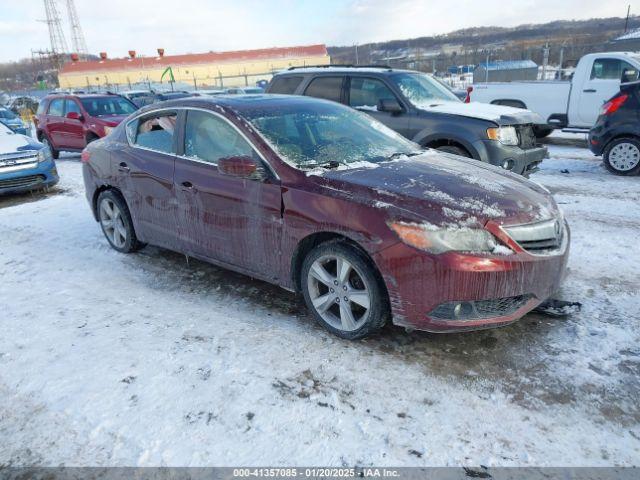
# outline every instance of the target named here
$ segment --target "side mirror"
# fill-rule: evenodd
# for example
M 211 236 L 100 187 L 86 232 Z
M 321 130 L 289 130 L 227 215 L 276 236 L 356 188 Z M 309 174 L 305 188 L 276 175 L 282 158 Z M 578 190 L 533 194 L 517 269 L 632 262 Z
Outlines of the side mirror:
M 233 156 L 219 159 L 218 164 L 218 168 L 221 173 L 232 176 L 246 178 L 253 177 L 257 171 L 257 163 L 250 156 Z
M 621 77 L 621 83 L 628 83 L 636 81 L 639 79 L 639 74 L 638 70 L 634 69 L 624 69 L 622 74 Z
M 380 99 L 377 106 L 378 111 L 390 113 L 394 114 L 398 114 L 403 112 L 403 108 L 396 99 L 390 98 Z
M 66 117 L 68 119 L 82 121 L 83 121 L 83 117 L 80 113 L 71 111 L 73 112 L 67 112 Z

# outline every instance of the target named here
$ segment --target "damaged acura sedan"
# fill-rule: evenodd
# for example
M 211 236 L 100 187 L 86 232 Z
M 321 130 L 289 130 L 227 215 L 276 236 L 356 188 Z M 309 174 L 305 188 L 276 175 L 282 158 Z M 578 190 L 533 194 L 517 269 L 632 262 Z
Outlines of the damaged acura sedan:
M 307 97 L 272 95 L 250 95 L 232 97 L 188 98 L 147 106 L 129 117 L 108 136 L 89 145 L 82 154 L 87 200 L 111 247 L 121 252 L 133 252 L 148 243 L 169 249 L 300 292 L 317 321 L 329 331 L 343 338 L 358 339 L 379 330 L 389 319 L 396 325 L 438 333 L 500 326 L 513 322 L 550 297 L 561 285 L 568 257 L 569 228 L 550 193 L 536 184 L 499 168 L 433 150 L 424 150 L 368 116 L 336 103 Z

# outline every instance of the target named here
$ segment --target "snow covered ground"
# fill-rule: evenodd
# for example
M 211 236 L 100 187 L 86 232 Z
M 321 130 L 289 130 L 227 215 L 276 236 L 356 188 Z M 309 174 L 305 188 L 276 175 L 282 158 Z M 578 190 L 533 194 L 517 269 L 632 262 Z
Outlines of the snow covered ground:
M 298 298 L 278 288 L 152 247 L 130 256 L 110 250 L 85 202 L 78 157 L 66 157 L 58 162 L 62 180 L 57 192 L 0 201 L 0 465 L 390 465 L 638 465 L 640 457 L 640 247 L 640 178 L 613 177 L 573 136 L 561 135 L 550 138 L 551 157 L 533 179 L 551 189 L 567 215 L 573 232 L 570 273 L 561 296 L 584 303 L 582 313 L 564 320 L 530 314 L 512 326 L 491 331 L 439 336 L 387 327 L 380 336 L 358 342 L 343 341 L 326 333 L 314 324 Z

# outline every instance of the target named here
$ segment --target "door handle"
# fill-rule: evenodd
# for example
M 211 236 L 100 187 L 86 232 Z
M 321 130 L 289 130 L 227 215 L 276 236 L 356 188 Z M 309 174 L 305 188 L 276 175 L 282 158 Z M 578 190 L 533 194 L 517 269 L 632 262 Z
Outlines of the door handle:
M 189 181 L 184 181 L 181 183 L 182 189 L 183 190 L 193 192 L 197 191 L 193 184 Z
M 595 89 L 584 89 L 583 92 L 588 93 L 594 93 L 598 91 Z
M 118 171 L 128 173 L 130 172 L 130 167 L 124 162 L 120 162 L 118 167 Z

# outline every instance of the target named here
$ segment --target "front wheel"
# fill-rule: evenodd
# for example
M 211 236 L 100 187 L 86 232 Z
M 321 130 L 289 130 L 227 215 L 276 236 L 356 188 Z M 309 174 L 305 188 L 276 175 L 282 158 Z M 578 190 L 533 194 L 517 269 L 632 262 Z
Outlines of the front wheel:
M 129 211 L 125 202 L 118 193 L 111 190 L 106 190 L 99 195 L 97 204 L 99 221 L 103 232 L 111 247 L 120 252 L 125 253 L 129 253 L 137 250 L 143 246 L 137 239 Z
M 640 174 L 640 141 L 636 138 L 621 138 L 612 142 L 606 147 L 603 156 L 604 166 L 611 172 L 618 175 L 628 176 Z
M 471 155 L 465 150 L 459 147 L 451 145 L 443 145 L 436 148 L 436 150 L 437 150 L 455 155 L 463 157 L 471 158 Z
M 343 242 L 328 242 L 318 246 L 308 254 L 303 263 L 301 271 L 301 284 L 305 302 L 318 322 L 331 333 L 343 338 L 353 340 L 361 338 L 378 331 L 386 322 L 389 316 L 389 308 L 385 290 L 375 268 L 363 253 Z

